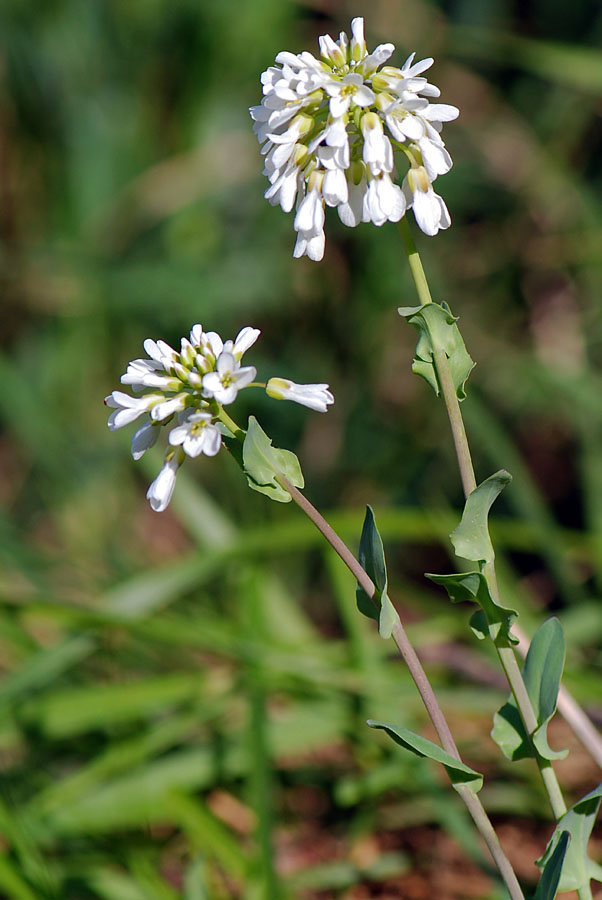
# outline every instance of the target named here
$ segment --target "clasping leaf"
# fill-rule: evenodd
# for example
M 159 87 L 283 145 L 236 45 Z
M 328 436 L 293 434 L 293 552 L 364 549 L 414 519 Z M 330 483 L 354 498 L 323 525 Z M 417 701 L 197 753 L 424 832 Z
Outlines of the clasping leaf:
M 399 617 L 387 594 L 388 580 L 382 540 L 376 525 L 372 508 L 367 505 L 359 549 L 359 560 L 360 564 L 375 585 L 375 603 L 358 582 L 356 589 L 356 600 L 358 608 L 363 614 L 378 621 L 380 636 L 386 639 L 390 638 L 395 624 L 399 621 Z
M 512 480 L 512 476 L 505 470 L 500 470 L 481 483 L 467 498 L 461 520 L 459 524 L 449 536 L 457 555 L 465 559 L 482 563 L 493 562 L 495 556 L 488 530 L 488 514 L 493 503 L 501 492 Z
M 399 745 L 421 757 L 426 757 L 441 763 L 445 768 L 454 786 L 464 785 L 470 788 L 475 793 L 479 791 L 483 784 L 483 776 L 478 773 L 429 740 L 407 729 L 389 723 L 372 720 L 366 720 L 369 727 L 382 729 Z
M 457 318 L 452 315 L 447 304 L 439 304 L 432 302 L 418 307 L 403 307 L 398 309 L 399 314 L 417 329 L 419 335 L 412 370 L 416 374 L 424 378 L 439 396 L 440 388 L 434 362 L 434 350 L 443 350 L 448 358 L 453 382 L 459 401 L 466 397 L 464 385 L 475 364 L 466 350 L 462 337 L 456 324 Z
M 242 458 L 243 466 L 249 485 L 252 489 L 264 494 L 279 502 L 288 502 L 292 499 L 290 493 L 278 483 L 277 476 L 283 475 L 296 487 L 303 488 L 304 480 L 297 457 L 290 451 L 273 447 L 271 440 L 260 427 L 255 417 L 251 416 L 242 449 Z
M 494 716 L 494 725 L 491 735 L 508 759 L 515 760 L 533 756 L 532 743 L 540 757 L 547 760 L 564 758 L 569 751 L 553 751 L 549 746 L 547 738 L 547 726 L 555 712 L 565 656 L 565 645 L 562 627 L 558 619 L 553 617 L 542 624 L 533 637 L 522 671 L 523 678 L 538 724 L 530 740 L 526 732 L 512 695 Z
M 517 644 L 517 640 L 510 632 L 511 625 L 517 617 L 516 611 L 508 608 L 504 608 L 495 601 L 491 594 L 484 575 L 479 572 L 444 575 L 426 574 L 427 578 L 445 587 L 452 602 L 456 603 L 468 600 L 478 603 L 482 609 L 473 614 L 470 621 L 470 625 L 476 636 L 480 639 L 489 637 L 499 646 L 506 646 L 510 643 Z

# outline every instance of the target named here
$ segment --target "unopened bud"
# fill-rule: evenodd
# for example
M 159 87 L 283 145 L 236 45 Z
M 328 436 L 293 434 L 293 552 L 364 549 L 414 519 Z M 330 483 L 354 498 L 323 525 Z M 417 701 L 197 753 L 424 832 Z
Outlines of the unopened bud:
M 337 67 L 341 67 L 347 63 L 346 55 L 334 41 L 330 35 L 324 35 L 319 38 L 319 43 L 321 54 L 324 60 L 331 63 Z
M 195 363 L 198 370 L 204 373 L 209 372 L 213 367 L 212 362 L 210 361 L 201 354 L 197 354 L 195 358 Z
M 202 384 L 202 376 L 198 372 L 190 371 L 188 374 L 187 380 L 191 387 L 196 388 L 201 388 Z
M 189 370 L 185 366 L 180 363 L 175 363 L 173 369 L 174 367 L 174 372 L 179 379 L 183 381 L 187 381 L 188 379 Z

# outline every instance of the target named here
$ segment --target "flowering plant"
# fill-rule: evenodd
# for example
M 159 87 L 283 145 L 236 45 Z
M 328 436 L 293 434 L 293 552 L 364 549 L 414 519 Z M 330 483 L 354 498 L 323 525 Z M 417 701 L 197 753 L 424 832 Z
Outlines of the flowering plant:
M 451 225 L 447 207 L 432 184 L 453 165 L 441 137 L 442 124 L 459 115 L 455 106 L 430 102 L 440 93 L 422 74 L 434 63 L 431 58 L 415 63 L 413 53 L 400 68 L 386 65 L 395 47 L 387 43 L 367 52 L 362 18 L 352 20 L 350 40 L 344 32 L 336 42 L 328 34 L 319 38 L 321 60 L 306 52 L 277 54 L 276 64 L 262 74 L 264 100 L 250 110 L 270 181 L 265 197 L 288 213 L 295 207 L 296 255 L 320 261 L 324 252 L 325 205 L 336 208 L 344 224 L 397 222 L 418 294 L 420 305 L 397 310 L 419 333 L 413 368 L 445 403 L 466 501 L 460 521 L 449 537 L 456 555 L 465 561 L 455 574 L 429 574 L 428 578 L 445 589 L 453 603 L 471 601 L 477 608 L 469 623 L 477 638 L 492 642 L 511 693 L 494 718 L 492 737 L 509 760 L 531 758 L 539 771 L 556 825 L 545 852 L 537 862 L 542 872 L 535 900 L 553 900 L 558 890 L 577 890 L 580 900 L 591 900 L 590 879 L 602 880 L 602 869 L 587 857 L 587 843 L 602 796 L 602 784 L 568 809 L 552 763 L 565 754 L 550 747 L 546 730 L 558 707 L 597 759 L 602 759 L 601 745 L 586 716 L 560 686 L 565 654 L 563 631 L 557 618 L 547 619 L 529 642 L 516 625 L 517 613 L 502 600 L 496 577 L 494 548 L 488 531 L 488 511 L 512 478 L 504 469 L 477 483 L 460 406 L 473 365 L 449 306 L 433 300 L 405 213 L 410 208 L 421 230 L 429 236 Z M 246 475 L 250 487 L 278 501 L 295 500 L 356 577 L 358 611 L 376 620 L 381 638 L 393 639 L 410 671 L 440 740 L 438 744 L 391 722 L 368 720 L 368 726 L 382 730 L 407 751 L 442 764 L 484 839 L 512 900 L 525 900 L 520 884 L 478 795 L 485 779 L 463 761 L 439 703 L 391 599 L 383 545 L 372 510 L 368 506 L 357 559 L 299 489 L 305 485 L 298 460 L 290 451 L 274 447 L 253 416 L 243 430 L 226 411 L 242 389 L 259 386 L 275 399 L 288 399 L 322 413 L 334 400 L 327 383 L 300 385 L 280 376 L 256 383 L 256 368 L 240 362 L 259 336 L 259 330 L 248 326 L 228 341 L 196 324 L 177 352 L 162 341 L 146 340 L 147 359 L 133 360 L 120 380 L 140 396 L 114 391 L 105 401 L 113 409 L 108 424 L 114 431 L 144 416 L 148 417 L 132 438 L 132 454 L 136 460 L 155 442 L 161 425 L 171 425 L 164 465 L 147 494 L 153 509 L 163 511 L 171 499 L 178 469 L 186 456 L 215 456 L 226 441 Z M 523 669 L 518 666 L 516 646 L 529 644 Z

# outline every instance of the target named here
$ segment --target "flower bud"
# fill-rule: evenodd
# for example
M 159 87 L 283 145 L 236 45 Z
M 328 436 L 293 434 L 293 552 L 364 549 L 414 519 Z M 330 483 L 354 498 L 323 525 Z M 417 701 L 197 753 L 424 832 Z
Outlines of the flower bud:
M 345 65 L 347 61 L 346 56 L 330 35 L 324 35 L 319 38 L 319 43 L 321 54 L 324 60 L 331 63 L 337 67 L 341 67 Z

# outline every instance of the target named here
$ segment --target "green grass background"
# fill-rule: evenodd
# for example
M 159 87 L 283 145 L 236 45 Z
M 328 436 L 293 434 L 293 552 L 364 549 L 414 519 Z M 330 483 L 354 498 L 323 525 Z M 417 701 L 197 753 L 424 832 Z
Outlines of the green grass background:
M 109 434 L 102 401 L 148 336 L 175 342 L 196 322 L 230 337 L 248 323 L 263 330 L 248 358 L 263 375 L 329 382 L 337 401 L 326 417 L 246 391 L 232 411 L 241 422 L 253 411 L 276 444 L 299 453 L 310 497 L 355 548 L 366 502 L 373 504 L 386 541 L 393 594 L 453 720 L 460 725 L 461 753 L 491 773 L 482 797 L 494 815 L 548 818 L 545 802 L 530 766 L 508 770 L 485 734 L 505 691 L 489 678 L 491 658 L 467 633 L 467 610 L 453 608 L 421 574 L 452 567 L 445 537 L 456 522 L 462 498 L 442 406 L 409 369 L 416 335 L 394 312 L 416 299 L 395 227 L 346 229 L 330 214 L 324 262 L 294 261 L 292 218 L 269 206 L 247 107 L 260 101 L 259 76 L 279 50 L 316 49 L 317 34 L 348 28 L 351 16 L 365 14 L 368 44 L 393 41 L 398 65 L 412 51 L 437 58 L 431 77 L 462 116 L 444 130 L 455 168 L 437 183 L 451 210 L 453 227 L 432 239 L 416 234 L 435 297 L 451 304 L 477 366 L 464 407 L 480 479 L 504 465 L 516 479 L 497 506 L 494 526 L 503 586 L 530 630 L 551 610 L 560 612 L 569 642 L 567 684 L 591 712 L 601 712 L 602 458 L 602 150 L 602 12 L 597 2 L 478 0 L 341 2 L 270 0 L 4 0 L 0 7 L 0 283 L 2 288 L 0 490 L 0 896 L 15 900 L 222 900 L 353 896 L 354 885 L 385 884 L 414 865 L 398 848 L 367 853 L 372 838 L 426 823 L 451 834 L 474 859 L 482 854 L 462 811 L 429 765 L 407 757 L 362 724 L 368 715 L 422 730 L 426 718 L 403 666 L 355 610 L 353 582 L 298 511 L 251 492 L 227 454 L 185 464 L 169 512 L 153 515 L 143 495 L 160 465 L 160 452 L 133 464 L 126 433 Z

